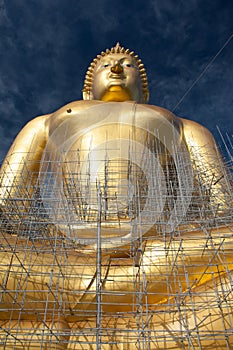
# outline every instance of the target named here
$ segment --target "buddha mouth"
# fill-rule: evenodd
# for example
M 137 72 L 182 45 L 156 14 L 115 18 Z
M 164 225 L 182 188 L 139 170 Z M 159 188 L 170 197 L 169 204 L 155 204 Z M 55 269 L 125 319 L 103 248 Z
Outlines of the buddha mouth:
M 125 80 L 126 78 L 127 77 L 123 74 L 119 74 L 111 73 L 109 75 L 109 79 L 113 80 L 117 79 L 115 80 Z

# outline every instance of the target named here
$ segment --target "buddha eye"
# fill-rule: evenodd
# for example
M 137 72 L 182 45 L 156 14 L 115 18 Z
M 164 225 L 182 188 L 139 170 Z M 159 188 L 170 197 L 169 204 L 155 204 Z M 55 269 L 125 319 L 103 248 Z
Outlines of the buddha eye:
M 111 66 L 109 65 L 111 64 L 107 63 L 102 66 L 105 68 Z

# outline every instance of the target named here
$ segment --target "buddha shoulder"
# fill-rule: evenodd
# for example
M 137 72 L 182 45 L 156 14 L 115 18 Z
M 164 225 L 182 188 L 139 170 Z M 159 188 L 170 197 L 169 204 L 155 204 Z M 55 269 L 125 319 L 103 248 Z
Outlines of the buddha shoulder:
M 216 149 L 217 147 L 214 138 L 212 134 L 207 128 L 200 124 L 194 121 L 182 118 L 179 118 L 182 124 L 183 132 L 184 135 L 187 143 L 193 146 L 195 145 L 199 147 L 210 147 L 214 148 L 216 153 Z
M 47 119 L 46 123 L 51 134 L 59 125 L 68 119 L 72 117 L 72 116 L 93 106 L 104 103 L 105 102 L 92 100 L 90 101 L 80 100 L 78 101 L 74 101 L 63 106 L 56 111 L 52 113 L 48 119 Z

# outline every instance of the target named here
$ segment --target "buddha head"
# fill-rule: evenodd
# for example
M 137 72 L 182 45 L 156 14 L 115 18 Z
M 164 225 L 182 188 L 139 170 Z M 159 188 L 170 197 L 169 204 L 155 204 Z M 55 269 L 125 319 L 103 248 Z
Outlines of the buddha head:
M 118 42 L 116 46 L 103 52 L 95 58 L 89 67 L 86 74 L 83 91 L 83 100 L 119 101 L 117 102 L 132 100 L 141 103 L 147 103 L 149 98 L 148 84 L 146 72 L 142 62 L 134 52 L 124 48 Z

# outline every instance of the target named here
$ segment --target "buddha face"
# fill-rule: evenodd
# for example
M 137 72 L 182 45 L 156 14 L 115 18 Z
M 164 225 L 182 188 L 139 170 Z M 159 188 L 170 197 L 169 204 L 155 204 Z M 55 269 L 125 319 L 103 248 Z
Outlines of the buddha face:
M 122 90 L 127 92 L 125 96 L 125 100 L 131 100 L 139 102 L 143 101 L 142 100 L 142 93 L 140 73 L 134 58 L 127 54 L 121 53 L 116 53 L 107 55 L 100 60 L 95 68 L 92 89 L 93 99 L 97 100 L 101 100 L 104 96 L 107 91 L 112 90 Z

